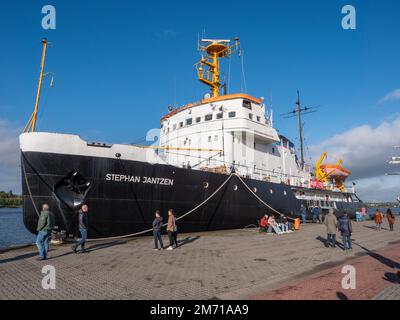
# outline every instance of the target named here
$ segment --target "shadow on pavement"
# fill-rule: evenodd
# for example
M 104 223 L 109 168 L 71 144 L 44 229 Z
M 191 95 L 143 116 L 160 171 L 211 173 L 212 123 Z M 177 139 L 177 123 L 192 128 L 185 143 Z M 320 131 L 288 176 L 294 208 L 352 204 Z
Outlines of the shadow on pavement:
M 181 246 L 189 244 L 199 239 L 200 237 L 201 236 L 189 237 L 191 236 L 184 238 L 186 239 L 178 240 L 179 247 L 180 246 Z
M 400 278 L 399 274 L 400 272 L 394 273 L 389 272 L 385 272 L 383 279 L 390 282 L 395 283 L 400 283 Z
M 95 251 L 99 250 L 104 249 L 118 245 L 126 244 L 128 242 L 124 241 L 118 240 L 117 241 L 113 241 L 111 242 L 98 244 L 88 247 L 87 250 L 89 252 Z
M 389 267 L 392 268 L 400 269 L 400 263 L 397 262 L 385 257 L 366 248 L 356 243 L 353 244 L 355 244 L 365 251 L 371 257 L 375 259 Z
M 376 230 L 376 227 L 374 226 L 363 226 L 364 228 L 373 229 L 371 230 Z M 388 228 L 381 227 L 381 231 L 382 230 L 390 231 L 389 230 Z
M 339 300 L 349 300 L 349 299 L 344 293 L 340 292 L 336 292 L 336 295 Z
M 317 239 L 315 240 L 319 240 L 322 244 L 323 243 L 326 248 L 328 248 L 328 246 L 327 239 L 320 236 L 319 236 L 315 238 Z M 343 245 L 336 240 L 336 246 L 341 249 L 343 250 L 344 249 Z
M 10 262 L 22 260 L 30 258 L 35 256 L 38 254 L 35 252 L 31 252 L 33 253 L 28 253 L 21 255 L 10 258 L 4 259 L 5 260 L 0 260 L 0 264 L 8 263 Z

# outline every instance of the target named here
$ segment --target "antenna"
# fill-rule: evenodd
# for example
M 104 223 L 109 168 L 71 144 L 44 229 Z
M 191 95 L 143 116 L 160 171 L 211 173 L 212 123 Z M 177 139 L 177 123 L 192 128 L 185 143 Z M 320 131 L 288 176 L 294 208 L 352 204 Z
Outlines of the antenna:
M 303 136 L 303 128 L 301 116 L 307 114 L 315 112 L 318 112 L 315 109 L 319 108 L 320 106 L 309 107 L 305 106 L 306 107 L 301 107 L 300 97 L 300 93 L 301 92 L 297 91 L 297 95 L 296 108 L 290 112 L 282 114 L 280 115 L 282 116 L 286 119 L 296 117 L 298 118 L 299 141 L 300 142 L 301 162 L 301 168 L 304 168 L 304 155 Z
M 202 54 L 201 60 L 195 66 L 197 70 L 198 75 L 198 79 L 205 84 L 210 87 L 212 97 L 218 97 L 220 94 L 220 89 L 222 85 L 221 81 L 220 62 L 219 60 L 225 58 L 229 58 L 235 50 L 237 50 L 239 46 L 239 39 L 235 37 L 235 43 L 232 45 L 230 45 L 230 40 L 218 39 L 206 39 L 202 38 L 200 41 L 200 45 L 199 50 Z

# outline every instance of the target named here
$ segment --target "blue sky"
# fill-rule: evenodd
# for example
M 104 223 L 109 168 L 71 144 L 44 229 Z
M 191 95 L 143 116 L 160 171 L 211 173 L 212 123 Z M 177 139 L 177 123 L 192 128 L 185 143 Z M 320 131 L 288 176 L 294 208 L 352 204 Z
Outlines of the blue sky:
M 381 103 L 382 98 L 399 88 L 400 46 L 398 39 L 400 28 L 400 1 L 375 1 L 370 0 L 356 1 L 233 1 L 210 4 L 193 1 L 42 1 L 2 0 L 0 6 L 0 37 L 2 45 L 0 64 L 0 118 L 13 128 L 22 128 L 33 109 L 41 54 L 41 38 L 46 37 L 54 44 L 49 48 L 46 70 L 55 72 L 56 86 L 50 90 L 48 80 L 44 84 L 38 126 L 38 130 L 80 134 L 85 139 L 112 142 L 132 142 L 145 135 L 148 130 L 159 126 L 159 118 L 166 113 L 168 104 L 180 105 L 200 99 L 209 90 L 197 80 L 193 65 L 198 61 L 197 35 L 204 30 L 207 37 L 228 38 L 239 37 L 243 48 L 247 92 L 257 97 L 273 95 L 275 125 L 282 133 L 297 142 L 296 120 L 282 119 L 279 115 L 294 108 L 297 88 L 301 91 L 303 103 L 309 105 L 322 105 L 318 112 L 305 117 L 305 139 L 310 148 L 358 126 L 378 127 L 384 121 L 392 122 L 398 117 L 399 101 L 396 96 Z M 41 29 L 41 7 L 46 4 L 55 5 L 57 12 L 57 29 L 52 31 Z M 357 13 L 357 30 L 343 30 L 341 26 L 341 8 L 346 4 L 353 4 Z M 243 86 L 239 57 L 232 56 L 230 92 L 239 92 Z

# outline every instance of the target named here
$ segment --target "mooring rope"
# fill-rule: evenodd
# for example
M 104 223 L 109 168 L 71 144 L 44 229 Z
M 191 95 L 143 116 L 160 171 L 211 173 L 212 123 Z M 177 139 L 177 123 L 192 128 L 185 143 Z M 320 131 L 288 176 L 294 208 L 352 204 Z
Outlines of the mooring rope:
M 175 220 L 178 221 L 183 218 L 192 213 L 201 207 L 214 197 L 227 183 L 231 178 L 234 174 L 235 173 L 231 173 L 227 179 L 208 197 L 202 202 L 198 205 L 184 214 L 180 216 Z M 152 231 L 154 229 L 152 228 L 149 229 L 131 234 L 120 236 L 111 237 L 103 238 L 89 239 L 86 241 L 93 241 L 112 240 L 119 239 L 128 238 L 144 234 Z M 167 222 L 161 226 L 163 227 L 167 226 Z
M 208 197 L 202 202 L 184 214 L 179 216 L 176 220 L 177 222 L 192 213 L 204 205 L 216 195 L 227 183 L 232 177 L 232 176 L 236 176 L 242 183 L 250 192 L 255 197 L 263 204 L 271 210 L 279 215 L 284 215 L 284 214 L 275 209 L 268 204 L 259 197 L 244 181 L 237 173 L 231 173 L 225 181 Z M 151 228 L 146 230 L 126 235 L 111 237 L 91 239 L 87 239 L 88 242 L 94 241 L 113 240 L 133 237 L 151 232 L 153 229 Z M 25 182 L 27 186 L 28 192 L 34 208 L 37 215 L 40 216 L 39 212 L 33 198 L 30 187 L 28 182 L 25 168 L 24 161 L 22 161 L 22 167 L 24 175 Z M 286 216 L 287 219 L 294 221 L 295 219 Z M 161 226 L 163 227 L 167 226 L 167 222 Z
M 30 198 L 34 208 L 37 215 L 38 216 L 40 216 L 39 212 L 34 201 L 29 184 L 27 178 L 24 162 L 24 160 L 22 160 L 22 167 L 25 181 L 28 191 Z
M 294 221 L 295 219 L 288 217 L 283 213 L 282 213 L 275 209 L 265 202 L 249 187 L 238 174 L 235 174 L 242 183 L 257 199 L 263 204 L 271 210 L 275 212 L 280 216 L 283 215 L 289 220 Z

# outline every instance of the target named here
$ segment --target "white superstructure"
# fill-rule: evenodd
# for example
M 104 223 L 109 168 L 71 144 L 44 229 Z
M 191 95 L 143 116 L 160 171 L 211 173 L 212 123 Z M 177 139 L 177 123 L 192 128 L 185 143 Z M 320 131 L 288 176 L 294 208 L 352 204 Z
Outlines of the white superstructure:
M 284 137 L 279 135 L 272 125 L 272 110 L 267 110 L 263 100 L 255 98 L 245 94 L 235 94 L 206 99 L 194 104 L 190 104 L 170 112 L 161 120 L 160 152 L 165 162 L 175 166 L 204 170 L 218 170 L 223 173 L 233 167 L 239 174 L 256 179 L 299 186 L 309 187 L 310 177 L 309 170 L 302 170 L 298 161 L 293 143 Z

